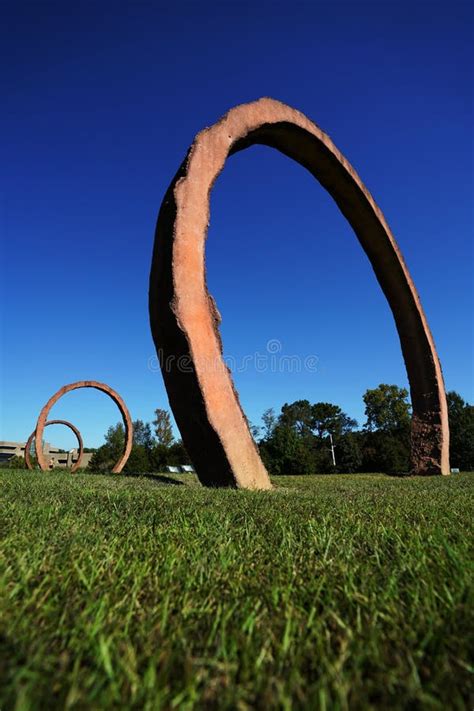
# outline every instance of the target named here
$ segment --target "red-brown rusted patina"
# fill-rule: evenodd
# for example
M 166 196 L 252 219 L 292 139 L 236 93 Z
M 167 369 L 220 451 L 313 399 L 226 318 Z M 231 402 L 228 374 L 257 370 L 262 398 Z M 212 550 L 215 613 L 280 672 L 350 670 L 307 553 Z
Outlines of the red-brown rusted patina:
M 449 474 L 449 433 L 446 398 L 440 363 L 421 303 L 400 251 L 382 213 L 355 171 L 322 130 L 301 113 L 275 100 L 265 98 L 233 108 L 216 124 L 198 134 L 164 197 L 158 218 L 150 279 L 149 300 L 151 328 L 171 406 L 187 449 L 202 483 L 215 486 L 234 486 L 266 489 L 272 486 L 252 438 L 229 372 L 222 359 L 222 346 L 219 331 L 220 315 L 206 285 L 205 262 L 205 243 L 209 218 L 210 192 L 229 155 L 254 144 L 263 144 L 276 148 L 305 167 L 331 195 L 352 227 L 369 259 L 394 316 L 410 383 L 413 412 L 412 425 L 412 471 L 416 474 Z
M 42 470 L 47 470 L 47 465 L 42 450 L 43 431 L 46 423 L 49 412 L 53 405 L 65 394 L 73 390 L 84 388 L 94 388 L 103 392 L 110 396 L 112 400 L 116 403 L 122 416 L 125 432 L 125 445 L 123 454 L 113 468 L 112 472 L 117 473 L 121 472 L 130 454 L 133 441 L 133 428 L 131 418 L 127 408 L 120 395 L 106 384 L 95 381 L 79 381 L 65 386 L 56 392 L 48 401 L 41 411 L 37 423 L 35 433 L 35 441 L 36 453 L 39 465 Z
M 61 424 L 66 426 L 72 430 L 76 436 L 78 443 L 78 458 L 76 463 L 71 468 L 71 473 L 74 473 L 81 465 L 83 454 L 83 441 L 80 432 L 73 424 L 68 421 L 62 420 L 50 420 L 45 423 L 44 427 L 56 424 Z M 31 445 L 35 436 L 35 431 L 33 431 L 27 441 L 25 448 L 25 461 L 28 469 L 33 469 L 30 453 Z

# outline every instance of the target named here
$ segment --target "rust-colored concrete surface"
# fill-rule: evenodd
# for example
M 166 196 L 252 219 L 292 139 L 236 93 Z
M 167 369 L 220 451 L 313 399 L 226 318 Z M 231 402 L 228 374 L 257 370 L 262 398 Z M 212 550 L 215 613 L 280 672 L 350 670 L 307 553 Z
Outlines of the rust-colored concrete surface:
M 101 391 L 107 394 L 117 405 L 122 416 L 125 432 L 125 441 L 124 452 L 111 471 L 117 473 L 121 472 L 130 454 L 133 441 L 133 428 L 131 418 L 128 410 L 120 395 L 106 384 L 95 381 L 80 381 L 63 386 L 48 401 L 41 411 L 36 425 L 35 434 L 35 442 L 36 454 L 40 468 L 47 471 L 47 465 L 42 450 L 43 431 L 47 423 L 48 414 L 55 403 L 65 394 L 73 390 L 84 388 L 93 388 Z
M 82 462 L 83 452 L 83 441 L 80 432 L 73 424 L 68 421 L 62 420 L 50 420 L 45 422 L 44 428 L 45 427 L 55 424 L 61 424 L 66 426 L 74 432 L 78 442 L 78 460 L 71 468 L 71 473 L 74 473 L 80 466 Z M 33 431 L 27 441 L 25 448 L 25 461 L 28 469 L 33 469 L 30 453 L 31 445 L 35 436 L 35 431 Z
M 432 336 L 416 290 L 400 251 L 381 211 L 355 171 L 323 131 L 300 112 L 268 97 L 233 108 L 217 123 L 199 133 L 166 193 L 158 217 L 150 279 L 149 302 L 151 328 L 171 406 L 185 444 L 201 482 L 208 485 L 268 489 L 271 484 L 252 438 L 229 372 L 223 361 L 219 329 L 220 315 L 206 284 L 205 261 L 205 243 L 210 214 L 210 192 L 229 155 L 255 144 L 263 144 L 276 148 L 306 168 L 331 195 L 352 227 L 371 263 L 376 276 L 393 313 L 409 378 L 413 411 L 412 426 L 412 471 L 416 474 L 449 474 L 449 433 L 446 398 L 442 373 Z

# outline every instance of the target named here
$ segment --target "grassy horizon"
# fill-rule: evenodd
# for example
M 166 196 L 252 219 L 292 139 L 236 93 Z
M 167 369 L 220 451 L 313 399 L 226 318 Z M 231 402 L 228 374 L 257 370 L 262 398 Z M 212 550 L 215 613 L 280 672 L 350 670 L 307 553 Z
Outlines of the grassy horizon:
M 468 473 L 449 477 L 395 479 L 381 475 L 333 475 L 273 478 L 276 490 L 269 492 L 202 489 L 193 475 L 134 476 L 28 472 L 0 469 L 0 709 L 82 708 L 193 709 L 293 709 L 468 708 L 473 693 L 472 678 L 472 521 L 474 517 L 474 476 Z

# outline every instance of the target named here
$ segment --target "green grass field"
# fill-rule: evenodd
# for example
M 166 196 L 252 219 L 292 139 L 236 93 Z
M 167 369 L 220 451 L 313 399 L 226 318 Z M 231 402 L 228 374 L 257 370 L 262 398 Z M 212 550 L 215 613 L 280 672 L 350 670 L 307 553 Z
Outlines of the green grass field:
M 472 587 L 472 535 L 474 476 L 467 474 L 443 478 L 393 479 L 379 475 L 278 477 L 273 493 L 202 489 L 193 476 L 148 478 L 2 470 L 0 474 L 1 509 L 0 596 L 0 709 L 72 708 L 77 709 L 256 709 L 472 709 Z

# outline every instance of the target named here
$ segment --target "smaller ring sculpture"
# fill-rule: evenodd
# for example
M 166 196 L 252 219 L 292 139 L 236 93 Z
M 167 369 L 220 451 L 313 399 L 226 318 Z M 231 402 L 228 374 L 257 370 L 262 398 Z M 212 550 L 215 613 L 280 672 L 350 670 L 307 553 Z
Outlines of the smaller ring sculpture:
M 73 424 L 68 421 L 62 420 L 50 420 L 45 423 L 44 427 L 55 424 L 61 424 L 66 426 L 73 431 L 77 439 L 79 447 L 78 448 L 78 458 L 76 463 L 71 468 L 71 473 L 74 473 L 81 465 L 83 454 L 83 441 L 80 432 Z M 30 452 L 32 442 L 35 437 L 36 431 L 35 429 L 28 439 L 25 448 L 25 461 L 28 469 L 33 469 Z
M 44 429 L 46 425 L 49 412 L 52 407 L 62 396 L 71 391 L 82 388 L 93 388 L 101 391 L 107 394 L 117 405 L 122 416 L 125 433 L 125 438 L 124 451 L 117 463 L 113 466 L 112 472 L 117 473 L 121 472 L 129 457 L 132 448 L 133 440 L 133 427 L 129 411 L 119 394 L 107 385 L 96 381 L 79 381 L 64 386 L 57 391 L 48 401 L 41 411 L 36 425 L 35 434 L 35 445 L 38 462 L 39 467 L 44 471 L 48 469 L 45 458 L 42 451 L 42 441 Z

